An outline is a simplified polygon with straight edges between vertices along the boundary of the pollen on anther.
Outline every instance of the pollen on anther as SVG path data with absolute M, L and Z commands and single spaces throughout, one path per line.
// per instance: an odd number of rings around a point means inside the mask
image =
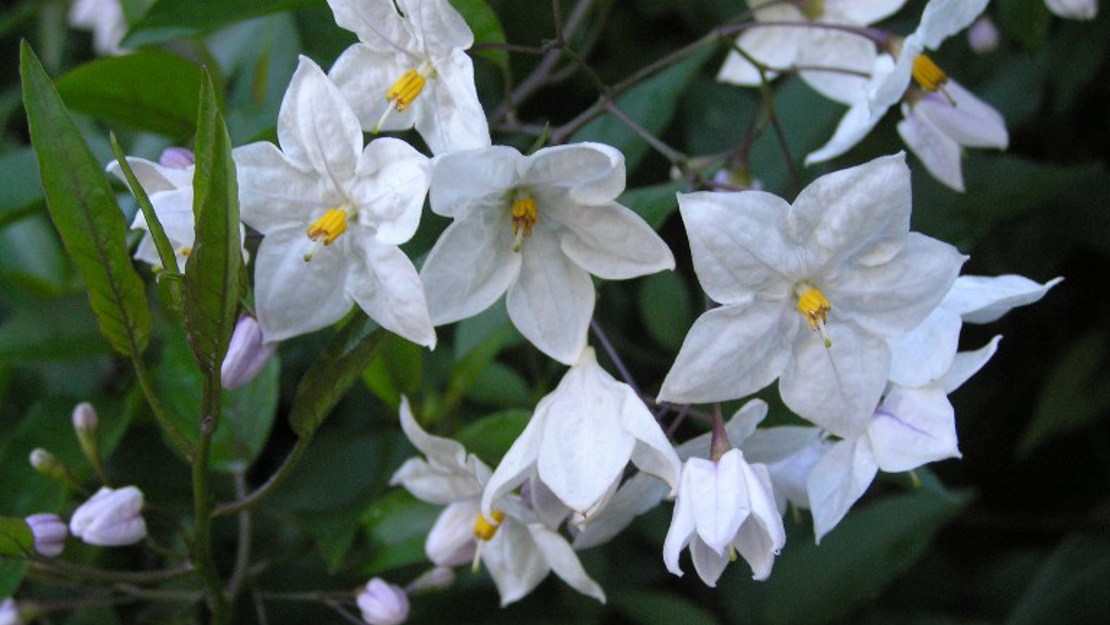
M 931 93 L 938 91 L 948 80 L 946 73 L 937 66 L 927 55 L 920 54 L 914 58 L 912 69 L 912 75 L 915 81 L 925 90 Z
M 386 99 L 393 104 L 396 112 L 403 112 L 415 99 L 422 91 L 426 83 L 425 77 L 415 70 L 408 70 L 386 91 Z
M 474 525 L 474 534 L 476 539 L 482 541 L 489 541 L 494 537 L 505 517 L 505 513 L 499 510 L 495 510 L 490 512 L 494 522 L 492 523 L 483 515 L 479 513 L 476 518 Z
M 512 251 L 519 252 L 524 238 L 530 236 L 533 228 L 538 219 L 538 212 L 535 200 L 530 196 L 525 195 L 516 199 L 511 206 L 512 226 L 515 237 Z
M 326 246 L 332 243 L 342 234 L 346 231 L 348 226 L 347 219 L 347 214 L 343 209 L 334 208 L 328 210 L 319 218 L 310 225 L 306 230 L 307 237 L 314 241 L 320 241 L 322 238 L 322 244 Z
M 797 309 L 806 319 L 811 330 L 818 331 L 821 335 L 827 348 L 831 347 L 831 341 L 826 332 L 827 315 L 831 308 L 831 304 L 818 288 L 810 287 L 798 296 Z

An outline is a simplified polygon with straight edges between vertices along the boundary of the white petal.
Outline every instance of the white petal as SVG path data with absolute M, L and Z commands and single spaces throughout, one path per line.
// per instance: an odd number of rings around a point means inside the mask
M 1008 145 L 1008 134 L 1004 120 L 998 111 L 965 89 L 954 80 L 949 79 L 942 88 L 944 93 L 929 94 L 914 106 L 914 113 L 929 118 L 938 130 L 957 141 L 962 146 L 971 147 L 1005 149 Z M 949 99 L 956 101 L 954 105 Z
M 178 168 L 164 167 L 157 163 L 137 157 L 127 157 L 127 161 L 143 190 L 149 195 L 162 191 L 166 191 L 188 187 L 191 189 L 194 167 Z M 113 160 L 106 167 L 106 171 L 126 183 L 126 179 L 118 162 Z
M 748 485 L 743 476 L 743 454 L 738 449 L 733 449 L 724 454 L 718 462 L 699 458 L 692 458 L 685 463 L 679 495 L 689 500 L 698 535 L 705 545 L 720 555 L 726 555 L 726 549 L 736 535 L 741 525 L 750 513 Z
M 1002 336 L 995 336 L 986 346 L 974 351 L 957 353 L 950 369 L 937 383 L 949 394 L 960 387 L 963 383 L 982 368 L 996 352 L 998 343 Z
M 724 306 L 708 311 L 698 318 L 685 339 L 674 364 L 663 383 L 658 400 L 679 403 L 721 401 L 745 396 L 770 384 L 786 366 L 791 345 L 801 323 L 801 317 L 792 311 L 788 300 L 777 302 L 756 302 L 746 305 Z
M 814 28 L 806 34 L 805 43 L 798 52 L 798 65 L 804 67 L 829 68 L 825 70 L 803 70 L 799 74 L 807 84 L 825 97 L 845 105 L 850 106 L 866 97 L 867 78 L 873 66 L 876 53 L 874 43 L 853 33 L 828 29 Z
M 887 339 L 892 353 L 890 379 L 893 383 L 907 387 L 915 387 L 924 386 L 940 379 L 950 368 L 958 347 L 958 341 L 962 323 L 959 315 L 941 305 L 936 308 L 925 320 L 904 336 Z
M 370 317 L 386 329 L 417 344 L 434 348 L 436 339 L 425 300 L 423 285 L 411 261 L 398 246 L 380 243 L 366 237 L 355 251 L 356 259 L 352 263 L 347 288 L 351 296 Z
M 566 192 L 571 202 L 581 205 L 601 205 L 615 201 L 625 188 L 625 168 L 623 154 L 615 148 L 604 144 L 586 142 L 581 143 L 544 148 L 527 157 L 521 167 L 523 183 L 538 187 L 555 187 Z
M 464 150 L 488 147 L 491 143 L 486 115 L 478 99 L 473 74 L 473 66 L 470 57 L 460 50 L 455 50 L 447 57 L 439 61 L 436 66 L 437 75 L 429 81 L 428 89 L 416 100 L 415 127 L 435 155 Z
M 425 541 L 425 552 L 429 560 L 438 566 L 453 567 L 468 563 L 473 560 L 476 543 L 473 529 L 479 508 L 476 498 L 447 505 L 437 518 Z
M 938 48 L 943 40 L 967 28 L 985 9 L 990 0 L 931 0 L 925 5 L 920 24 L 914 34 L 918 37 L 926 48 L 934 50 Z
M 558 241 L 541 235 L 548 233 L 536 232 L 524 242 L 522 250 L 522 265 L 516 282 L 509 287 L 506 302 L 509 315 L 517 329 L 536 347 L 552 358 L 568 365 L 577 361 L 586 343 L 586 335 L 594 304 L 594 287 L 589 275 L 570 260 L 560 249 Z
M 739 529 L 733 544 L 752 569 L 754 580 L 765 580 L 770 575 L 774 559 L 786 543 L 786 536 L 782 518 L 778 511 L 770 475 L 766 466 L 761 464 L 753 464 L 742 467 L 750 502 L 751 514 Z
M 668 572 L 681 577 L 683 573 L 679 565 L 679 559 L 681 552 L 692 540 L 697 541 L 696 534 L 696 522 L 693 504 L 680 490 L 672 515 L 672 519 L 663 546 L 663 559 Z
M 403 0 L 399 5 L 425 43 L 426 51 L 433 52 L 455 48 L 464 49 L 471 47 L 474 38 L 470 28 L 457 10 L 447 0 Z
M 528 479 L 534 470 L 539 453 L 544 429 L 543 421 L 547 412 L 547 406 L 553 401 L 550 394 L 539 402 L 531 419 L 521 434 L 514 442 L 485 484 L 481 500 L 481 511 L 489 519 L 495 502 Z
M 1064 279 L 1058 277 L 1043 284 L 1039 284 L 1022 276 L 1009 274 L 994 277 L 966 275 L 958 277 L 943 301 L 943 305 L 961 315 L 966 322 L 980 324 L 995 321 L 1011 309 L 1039 301 L 1050 289 Z
M 621 423 L 623 428 L 636 439 L 631 458 L 632 462 L 642 471 L 660 479 L 673 488 L 677 486 L 681 469 L 681 464 L 673 446 L 654 417 L 637 394 L 629 385 L 614 381 L 623 396 L 621 411 Z
M 717 581 L 730 561 L 728 556 L 716 553 L 697 537 L 694 537 L 690 547 L 691 558 L 697 573 L 704 583 L 711 588 L 716 586 Z
M 567 519 L 571 511 L 534 473 L 522 488 L 522 497 L 528 501 L 535 516 L 549 528 L 556 529 Z M 523 495 L 527 487 L 527 496 Z
M 431 165 L 430 160 L 404 142 L 394 138 L 380 138 L 369 142 L 359 160 L 355 177 L 344 191 L 357 208 L 359 224 L 374 228 L 376 240 L 381 243 L 398 245 L 411 239 L 418 226 L 430 179 Z
M 507 229 L 511 230 L 511 204 L 510 189 L 518 184 L 517 168 L 524 158 L 516 149 L 505 146 L 494 146 L 487 148 L 462 151 L 438 157 L 435 162 L 430 191 L 430 204 L 433 211 L 440 215 L 461 219 L 479 211 L 486 211 L 502 214 Z
M 464 472 L 467 460 L 467 452 L 461 443 L 452 439 L 440 437 L 429 434 L 420 427 L 413 414 L 407 397 L 402 396 L 399 411 L 399 419 L 402 430 L 408 439 L 416 449 L 426 456 L 429 461 L 439 466 Z M 395 479 L 391 479 L 391 485 L 395 483 Z
M 821 286 L 832 307 L 830 323 L 832 329 L 832 319 L 849 318 L 871 331 L 884 336 L 898 336 L 911 330 L 919 324 L 934 310 L 950 289 L 966 257 L 951 245 L 912 231 L 899 253 L 888 262 L 873 267 L 857 266 L 832 275 Z
M 561 236 L 561 248 L 567 256 L 586 271 L 603 279 L 610 280 L 626 279 L 671 269 L 675 266 L 673 255 L 665 243 L 639 216 L 620 204 L 612 203 L 606 205 L 571 207 L 559 211 L 559 220 L 570 229 Z
M 757 26 L 742 33 L 736 38 L 735 46 L 743 50 L 753 58 L 773 69 L 785 70 L 793 66 L 798 52 L 798 44 L 803 28 L 795 27 L 773 27 Z M 738 52 L 730 49 L 725 61 L 717 75 L 717 81 L 744 86 L 759 86 L 761 82 L 759 71 Z M 760 21 L 801 21 L 801 16 L 796 8 L 789 5 L 778 5 L 763 8 L 757 14 Z M 773 73 L 767 76 L 768 81 L 775 77 Z
M 416 498 L 431 504 L 444 505 L 457 501 L 461 498 L 477 496 L 481 491 L 481 487 L 473 475 L 463 473 L 442 465 L 432 464 L 420 458 L 410 458 L 392 475 L 390 485 L 400 485 L 411 493 Z
M 905 4 L 907 0 L 825 0 L 825 12 L 827 16 L 843 19 L 848 23 L 861 26 L 876 23 L 898 12 Z
M 386 99 L 387 91 L 405 72 L 418 66 L 419 62 L 405 54 L 394 49 L 390 46 L 374 47 L 362 44 L 353 44 L 342 53 L 330 70 L 329 76 L 355 113 L 361 128 L 370 132 L 380 124 L 380 130 L 404 130 L 412 127 L 422 99 L 428 96 L 424 92 L 404 111 L 391 110 L 382 123 L 383 113 L 394 105 Z M 384 4 L 380 3 L 359 3 L 364 4 Z
M 861 141 L 878 123 L 886 111 L 885 107 L 872 113 L 872 109 L 867 100 L 859 100 L 850 106 L 838 124 L 833 135 L 826 144 L 810 153 L 805 158 L 805 165 L 810 165 L 830 160 L 847 152 Z
M 1051 12 L 1060 17 L 1068 19 L 1085 20 L 1093 20 L 1097 16 L 1098 10 L 1098 0 L 1045 0 L 1045 4 Z
M 544 556 L 538 548 L 527 527 L 508 516 L 493 538 L 482 546 L 482 560 L 494 581 L 498 589 L 503 607 L 524 597 L 545 578 L 550 569 Z
M 866 435 L 858 438 L 840 441 L 834 445 L 814 468 L 809 477 L 807 487 L 812 510 L 817 541 L 834 528 L 846 514 L 850 508 L 865 492 L 877 473 L 878 467 Z
M 358 35 L 361 40 L 371 42 L 380 47 L 387 47 L 390 40 L 396 43 L 404 42 L 410 38 L 409 32 L 410 28 L 394 7 L 393 2 L 367 2 L 363 0 L 328 0 L 337 24 L 342 28 L 352 31 Z
M 795 341 L 792 356 L 780 379 L 779 388 L 784 403 L 798 415 L 841 437 L 851 437 L 863 431 L 879 401 L 887 380 L 890 364 L 889 348 L 883 339 L 850 322 L 834 322 L 830 319 L 828 331 L 833 346 L 826 348 L 820 335 L 807 330 L 799 332 Z
M 314 62 L 302 55 L 279 109 L 277 133 L 280 145 L 288 160 L 304 169 L 309 169 L 330 180 L 338 188 L 343 188 L 343 183 L 353 176 L 362 147 L 362 133 L 356 116 L 337 88 Z
M 939 130 L 929 119 L 918 114 L 904 105 L 903 110 L 904 119 L 898 123 L 897 129 L 904 142 L 918 157 L 932 176 L 954 190 L 961 192 L 965 191 L 962 174 L 962 155 L 960 147 L 956 140 Z
M 656 507 L 667 495 L 671 489 L 653 476 L 640 472 L 625 481 L 614 495 L 600 511 L 589 518 L 582 530 L 574 538 L 573 545 L 576 550 L 584 550 L 607 542 L 621 532 L 638 516 Z
M 896 386 L 880 406 L 868 428 L 867 433 L 874 456 L 880 469 L 889 472 L 909 471 L 930 462 L 961 456 L 958 448 L 954 411 L 941 387 L 931 386 L 917 389 L 906 389 Z
M 276 231 L 264 237 L 258 251 L 255 268 L 255 300 L 257 316 L 266 342 L 278 341 L 322 328 L 334 323 L 350 310 L 352 301 L 345 288 L 350 263 L 338 244 L 324 247 L 317 251 L 310 262 L 304 261 L 304 255 L 313 245 L 302 230 L 290 228 Z
M 528 530 L 537 547 L 554 573 L 574 589 L 603 603 L 606 601 L 604 591 L 585 571 L 570 545 L 556 532 L 540 524 L 528 524 Z
M 282 229 L 293 227 L 303 230 L 311 224 L 314 215 L 341 204 L 342 196 L 330 181 L 313 172 L 300 169 L 289 162 L 276 146 L 268 142 L 257 142 L 234 149 L 233 158 L 236 162 L 242 222 L 266 235 Z

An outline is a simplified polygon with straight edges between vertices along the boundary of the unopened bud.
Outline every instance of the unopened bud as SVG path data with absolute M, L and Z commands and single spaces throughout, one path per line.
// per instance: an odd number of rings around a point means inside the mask
M 452 586 L 455 580 L 455 574 L 453 569 L 445 566 L 437 566 L 430 569 L 408 584 L 404 589 L 410 594 L 416 594 L 420 593 L 444 590 Z
M 379 578 L 375 577 L 369 581 L 357 598 L 357 603 L 361 611 L 363 621 L 371 625 L 398 625 L 408 619 L 409 603 L 408 598 L 404 590 Z
M 195 157 L 193 152 L 185 148 L 179 147 L 169 147 L 162 152 L 159 158 L 159 164 L 165 167 L 179 169 L 185 169 L 195 164 Z
M 98 416 L 93 406 L 87 402 L 83 402 L 74 407 L 72 418 L 74 428 L 79 432 L 96 432 L 98 425 Z
M 983 15 L 969 29 L 967 35 L 969 47 L 976 53 L 981 55 L 993 52 L 999 47 L 1000 39 L 1000 34 L 998 28 L 989 16 Z
M 118 489 L 102 488 L 75 511 L 70 521 L 70 531 L 76 537 L 91 545 L 106 546 L 120 546 L 134 544 L 144 539 L 147 534 L 145 522 L 141 515 L 144 500 L 142 492 L 133 485 Z
M 24 622 L 21 616 L 19 607 L 13 599 L 9 598 L 0 603 L 0 625 L 23 625 Z
M 31 466 L 38 472 L 43 475 L 62 482 L 68 482 L 68 472 L 64 464 L 48 451 L 42 448 L 35 448 L 30 454 L 29 459 Z
M 34 537 L 35 550 L 40 554 L 46 557 L 56 557 L 63 552 L 68 532 L 66 524 L 56 514 L 42 513 L 28 516 L 24 520 L 30 528 Z
M 277 347 L 277 342 L 264 343 L 261 329 L 255 318 L 244 314 L 239 319 L 231 337 L 227 353 L 221 367 L 221 382 L 224 389 L 231 390 L 238 388 L 250 382 L 269 361 Z

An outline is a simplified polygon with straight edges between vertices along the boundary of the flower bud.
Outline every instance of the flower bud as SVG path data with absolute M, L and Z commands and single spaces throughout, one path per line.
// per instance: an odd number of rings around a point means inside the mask
M 141 515 L 143 504 L 143 493 L 133 485 L 118 489 L 102 488 L 75 511 L 70 521 L 70 532 L 88 544 L 102 546 L 118 546 L 134 544 L 142 540 L 147 534 L 145 522 Z
M 971 49 L 977 54 L 981 55 L 993 52 L 998 48 L 1000 41 L 1000 34 L 997 27 L 989 16 L 983 15 L 970 27 L 967 33 L 968 42 Z
M 9 598 L 0 603 L 0 625 L 23 625 L 23 621 L 18 607 L 13 599 Z
M 409 602 L 405 591 L 398 586 L 386 582 L 376 577 L 369 581 L 357 598 L 357 603 L 361 611 L 363 620 L 370 625 L 398 625 L 407 619 L 409 611 Z
M 58 556 L 63 552 L 68 532 L 66 525 L 57 514 L 42 513 L 28 516 L 24 520 L 30 528 L 34 537 L 34 543 L 36 551 L 43 556 L 52 558 Z
M 255 318 L 244 314 L 239 319 L 233 332 L 226 355 L 221 368 L 221 382 L 224 389 L 231 390 L 241 387 L 251 381 L 267 363 L 272 356 L 277 346 L 276 342 L 264 343 L 260 327 Z
M 43 475 L 65 483 L 69 483 L 68 472 L 64 464 L 48 451 L 42 448 L 35 448 L 31 453 L 29 457 L 29 461 L 32 467 L 38 472 Z
M 445 566 L 437 566 L 428 570 L 407 585 L 405 589 L 407 593 L 412 594 L 444 590 L 452 586 L 455 580 L 455 574 L 453 569 Z
M 74 428 L 77 432 L 88 432 L 92 433 L 96 432 L 98 425 L 98 416 L 93 406 L 87 402 L 83 402 L 74 407 L 72 416 L 72 420 Z
M 162 152 L 159 158 L 159 164 L 165 167 L 179 169 L 185 169 L 195 164 L 195 157 L 193 152 L 185 148 L 179 147 L 169 147 Z

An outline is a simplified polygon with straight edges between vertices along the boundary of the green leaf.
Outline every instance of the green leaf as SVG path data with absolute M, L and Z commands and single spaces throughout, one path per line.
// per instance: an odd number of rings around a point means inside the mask
M 423 348 L 398 336 L 390 334 L 385 340 L 380 349 L 362 375 L 364 381 L 369 389 L 378 397 L 395 409 L 400 405 L 400 396 L 405 395 L 411 398 L 421 389 L 423 382 Z
M 456 8 L 473 31 L 475 44 L 504 44 L 506 40 L 503 28 L 497 15 L 485 0 L 448 0 Z M 509 57 L 507 51 L 501 49 L 478 51 L 478 55 L 490 60 L 504 70 L 508 70 Z
M 111 349 L 99 332 L 95 318 L 78 295 L 57 299 L 39 300 L 20 308 L 0 324 L 0 364 L 18 365 L 35 362 L 82 359 L 111 353 Z
M 1110 405 L 1110 378 L 1107 374 L 1107 332 L 1101 329 L 1081 335 L 1057 361 L 1048 375 L 1041 392 L 1034 415 L 1018 446 L 1019 453 L 1027 454 L 1048 441 L 1059 436 L 1094 424 L 1099 419 L 1108 415 L 1106 410 Z
M 662 346 L 674 352 L 680 348 L 687 332 L 694 321 L 695 314 L 692 306 L 690 290 L 679 274 L 672 272 L 663 272 L 649 276 L 642 281 L 638 299 L 641 315 L 649 334 Z
M 681 99 L 685 97 L 688 86 L 703 64 L 710 58 L 712 50 L 705 49 L 663 71 L 620 96 L 616 104 L 621 111 L 636 121 L 647 131 L 657 136 L 667 128 Z M 632 173 L 648 151 L 648 144 L 624 123 L 611 114 L 606 114 L 591 122 L 574 134 L 573 141 L 596 141 L 610 145 L 620 150 L 625 156 L 627 170 Z
M 34 150 L 30 148 L 13 150 L 0 155 L 0 171 L 4 172 L 4 184 L 0 185 L 0 228 L 27 215 L 36 205 L 44 200 L 43 191 Z
M 142 283 L 131 264 L 124 238 L 125 228 L 123 216 L 101 167 L 92 156 L 66 111 L 57 92 L 28 44 L 24 41 L 21 48 L 21 74 L 31 139 L 37 153 L 49 210 L 67 251 L 81 272 L 89 292 L 90 304 L 100 323 L 101 330 L 115 349 L 125 355 L 136 357 L 145 349 L 149 338 L 150 318 Z
M 1047 9 L 1043 0 L 999 0 L 998 9 L 1002 30 L 1007 36 L 1016 40 L 1027 48 L 1037 48 L 1044 44 L 1048 37 L 1048 33 L 1052 20 L 1052 15 Z
M 321 4 L 320 0 L 191 0 L 184 2 L 177 0 L 158 0 L 132 28 L 122 42 L 123 47 L 133 47 L 160 43 L 213 30 L 232 23 L 292 8 Z
M 887 498 L 864 509 L 850 513 L 818 546 L 810 542 L 794 543 L 776 560 L 774 573 L 766 583 L 766 621 L 772 625 L 802 624 L 813 625 L 839 620 L 859 604 L 882 590 L 924 553 L 938 530 L 961 510 L 966 502 L 920 491 Z
M 121 56 L 99 59 L 78 67 L 58 80 L 57 87 L 65 102 L 70 108 L 132 128 L 152 132 L 176 139 L 184 139 L 194 132 L 198 104 L 197 96 L 202 82 L 200 66 L 177 55 L 161 51 L 147 50 Z
M 386 468 L 394 465 L 397 450 L 404 448 L 403 435 L 398 432 L 379 432 L 371 434 L 355 434 L 351 432 L 328 428 L 321 431 L 300 461 L 296 471 L 273 493 L 270 503 L 278 509 L 302 511 L 328 511 L 347 508 L 366 500 L 380 488 Z
M 302 527 L 311 535 L 327 565 L 329 574 L 335 574 L 338 570 L 354 542 L 358 530 L 361 526 L 361 510 L 356 508 L 337 510 L 330 510 L 320 513 L 301 514 L 299 518 Z
M 34 294 L 55 297 L 62 295 L 70 287 L 65 254 L 52 227 L 43 215 L 36 214 L 11 224 L 0 230 L 0 280 L 11 285 L 17 285 Z
M 711 613 L 690 599 L 677 595 L 646 591 L 638 591 L 622 592 L 611 597 L 612 606 L 626 615 L 631 622 L 641 625 L 672 625 L 680 623 L 684 625 L 717 625 L 718 619 Z
M 382 329 L 359 309 L 354 316 L 329 342 L 317 360 L 306 372 L 297 389 L 289 419 L 292 429 L 301 438 L 310 437 L 369 364 L 388 333 Z
M 442 406 L 441 414 L 446 414 L 454 410 L 472 386 L 480 373 L 515 336 L 515 329 L 505 326 L 485 339 L 469 351 L 456 365 L 451 373 Z
M 365 575 L 373 575 L 399 567 L 426 561 L 424 545 L 427 535 L 442 508 L 419 501 L 405 490 L 393 490 L 370 506 L 362 516 L 362 521 L 368 532 L 372 550 L 372 555 L 360 570 Z
M 491 466 L 496 466 L 512 444 L 524 430 L 531 416 L 531 409 L 512 409 L 488 415 L 469 424 L 457 433 L 455 438 L 469 451 Z
M 218 376 L 235 325 L 239 294 L 238 281 L 242 258 L 236 170 L 231 154 L 231 142 L 222 116 L 219 111 L 211 81 L 206 78 L 202 84 L 197 124 L 196 167 L 193 179 L 194 199 L 193 210 L 196 221 L 196 239 L 186 264 L 183 305 L 184 321 L 190 342 L 201 370 L 209 376 Z
M 529 386 L 522 375 L 512 368 L 497 361 L 489 362 L 480 372 L 465 395 L 469 399 L 502 408 L 529 407 L 534 403 L 533 397 Z
M 623 195 L 619 198 L 619 202 L 627 206 L 642 218 L 654 229 L 660 229 L 669 216 L 677 209 L 676 192 L 683 190 L 683 184 L 672 182 L 626 190 Z
M 1026 589 L 1023 597 L 1011 611 L 1005 625 L 1077 625 L 1104 622 L 1110 609 L 1110 595 L 1106 591 L 1106 581 L 1110 575 L 1110 541 L 1104 536 L 1091 536 L 1076 534 L 1067 538 L 1046 561 Z
M 0 517 L 0 556 L 13 557 L 25 557 L 34 552 L 34 536 L 28 524 L 23 518 Z

